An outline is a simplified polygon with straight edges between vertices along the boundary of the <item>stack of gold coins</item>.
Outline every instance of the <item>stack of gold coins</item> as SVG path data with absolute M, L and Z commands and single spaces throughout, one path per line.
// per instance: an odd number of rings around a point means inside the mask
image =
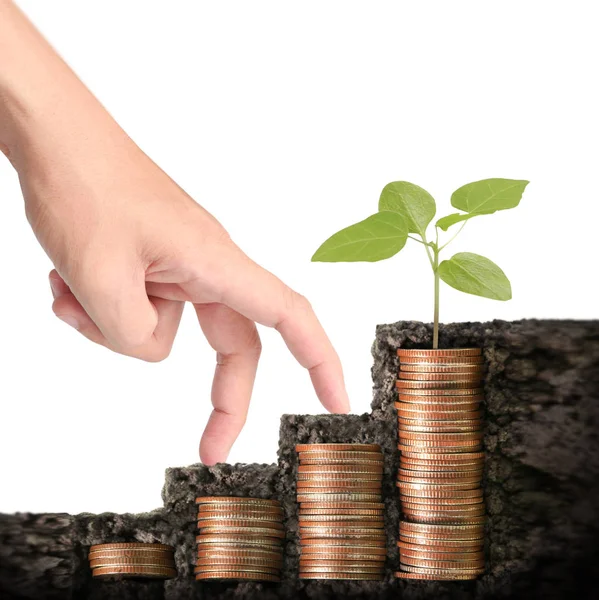
M 176 577 L 177 573 L 174 558 L 174 549 L 168 545 L 149 543 L 108 543 L 91 546 L 88 557 L 93 577 L 118 577 L 153 578 L 164 579 Z
M 386 550 L 386 537 L 384 527 L 384 505 L 381 498 L 383 463 L 383 456 L 380 446 L 373 444 L 302 444 L 295 446 L 299 456 L 297 499 L 300 504 L 299 519 L 299 528 L 301 551 L 299 577 L 303 579 L 332 579 L 377 580 L 382 579 Z
M 195 570 L 196 580 L 227 579 L 279 582 L 283 560 L 282 542 L 285 537 L 283 522 L 283 512 L 280 502 L 276 500 L 245 497 L 200 497 L 195 499 L 198 506 L 198 527 L 201 533 L 195 538 L 198 545 L 198 558 Z
M 395 576 L 403 579 L 442 580 L 474 579 L 484 571 L 483 544 L 485 512 L 481 485 L 484 461 L 481 404 L 482 398 L 483 361 L 480 349 L 424 350 L 407 350 L 399 349 L 400 369 L 397 385 L 400 400 L 396 403 L 398 415 L 400 462 L 397 485 L 400 490 L 402 518 L 400 522 L 400 570 Z

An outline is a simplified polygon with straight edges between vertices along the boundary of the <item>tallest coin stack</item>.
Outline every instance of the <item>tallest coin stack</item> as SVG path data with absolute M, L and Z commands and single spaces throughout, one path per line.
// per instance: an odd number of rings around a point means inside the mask
M 481 349 L 422 350 L 399 349 L 400 369 L 397 385 L 399 396 L 396 406 L 398 414 L 400 462 L 397 485 L 400 490 L 402 519 L 400 523 L 400 571 L 396 573 L 397 578 L 436 580 L 474 579 L 484 571 L 483 537 L 484 533 L 484 508 L 481 484 L 484 459 L 482 448 L 482 417 L 480 406 L 483 396 L 482 383 L 483 367 Z

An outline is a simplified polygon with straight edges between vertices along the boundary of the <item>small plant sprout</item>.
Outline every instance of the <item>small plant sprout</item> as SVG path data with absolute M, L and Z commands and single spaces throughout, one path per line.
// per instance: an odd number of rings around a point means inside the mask
M 460 291 L 492 299 L 506 301 L 512 298 L 511 285 L 503 271 L 492 261 L 478 254 L 462 252 L 440 262 L 440 254 L 459 234 L 470 219 L 517 207 L 529 181 L 494 178 L 478 181 L 464 185 L 451 195 L 451 205 L 460 211 L 438 219 L 435 224 L 434 240 L 427 238 L 427 230 L 436 213 L 436 202 L 429 193 L 419 186 L 406 182 L 392 182 L 385 186 L 380 196 L 377 213 L 334 234 L 321 245 L 312 257 L 312 262 L 373 262 L 390 258 L 399 252 L 409 239 L 422 244 L 427 255 L 434 277 L 434 315 L 433 348 L 438 349 L 439 317 L 439 294 L 440 280 Z M 442 244 L 439 239 L 439 229 L 444 232 L 461 223 L 456 233 Z

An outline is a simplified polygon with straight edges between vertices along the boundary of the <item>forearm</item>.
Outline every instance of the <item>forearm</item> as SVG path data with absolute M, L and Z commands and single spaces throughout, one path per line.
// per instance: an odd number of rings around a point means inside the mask
M 10 0 L 0 0 L 0 144 L 17 168 L 33 155 L 49 153 L 61 147 L 85 143 L 91 131 L 98 127 L 110 136 L 111 129 L 120 136 L 122 132 L 95 98 L 15 5 Z

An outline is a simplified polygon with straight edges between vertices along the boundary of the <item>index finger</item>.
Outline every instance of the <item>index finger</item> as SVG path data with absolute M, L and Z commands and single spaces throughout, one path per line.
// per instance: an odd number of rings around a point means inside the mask
M 343 413 L 349 411 L 350 407 L 340 360 L 329 339 L 307 299 L 290 288 L 274 275 L 258 265 L 240 251 L 233 257 L 228 258 L 235 262 L 227 262 L 227 271 L 229 275 L 222 280 L 220 301 L 253 321 L 278 329 L 288 348 L 299 363 L 308 370 L 316 393 L 324 407 L 329 411 Z

